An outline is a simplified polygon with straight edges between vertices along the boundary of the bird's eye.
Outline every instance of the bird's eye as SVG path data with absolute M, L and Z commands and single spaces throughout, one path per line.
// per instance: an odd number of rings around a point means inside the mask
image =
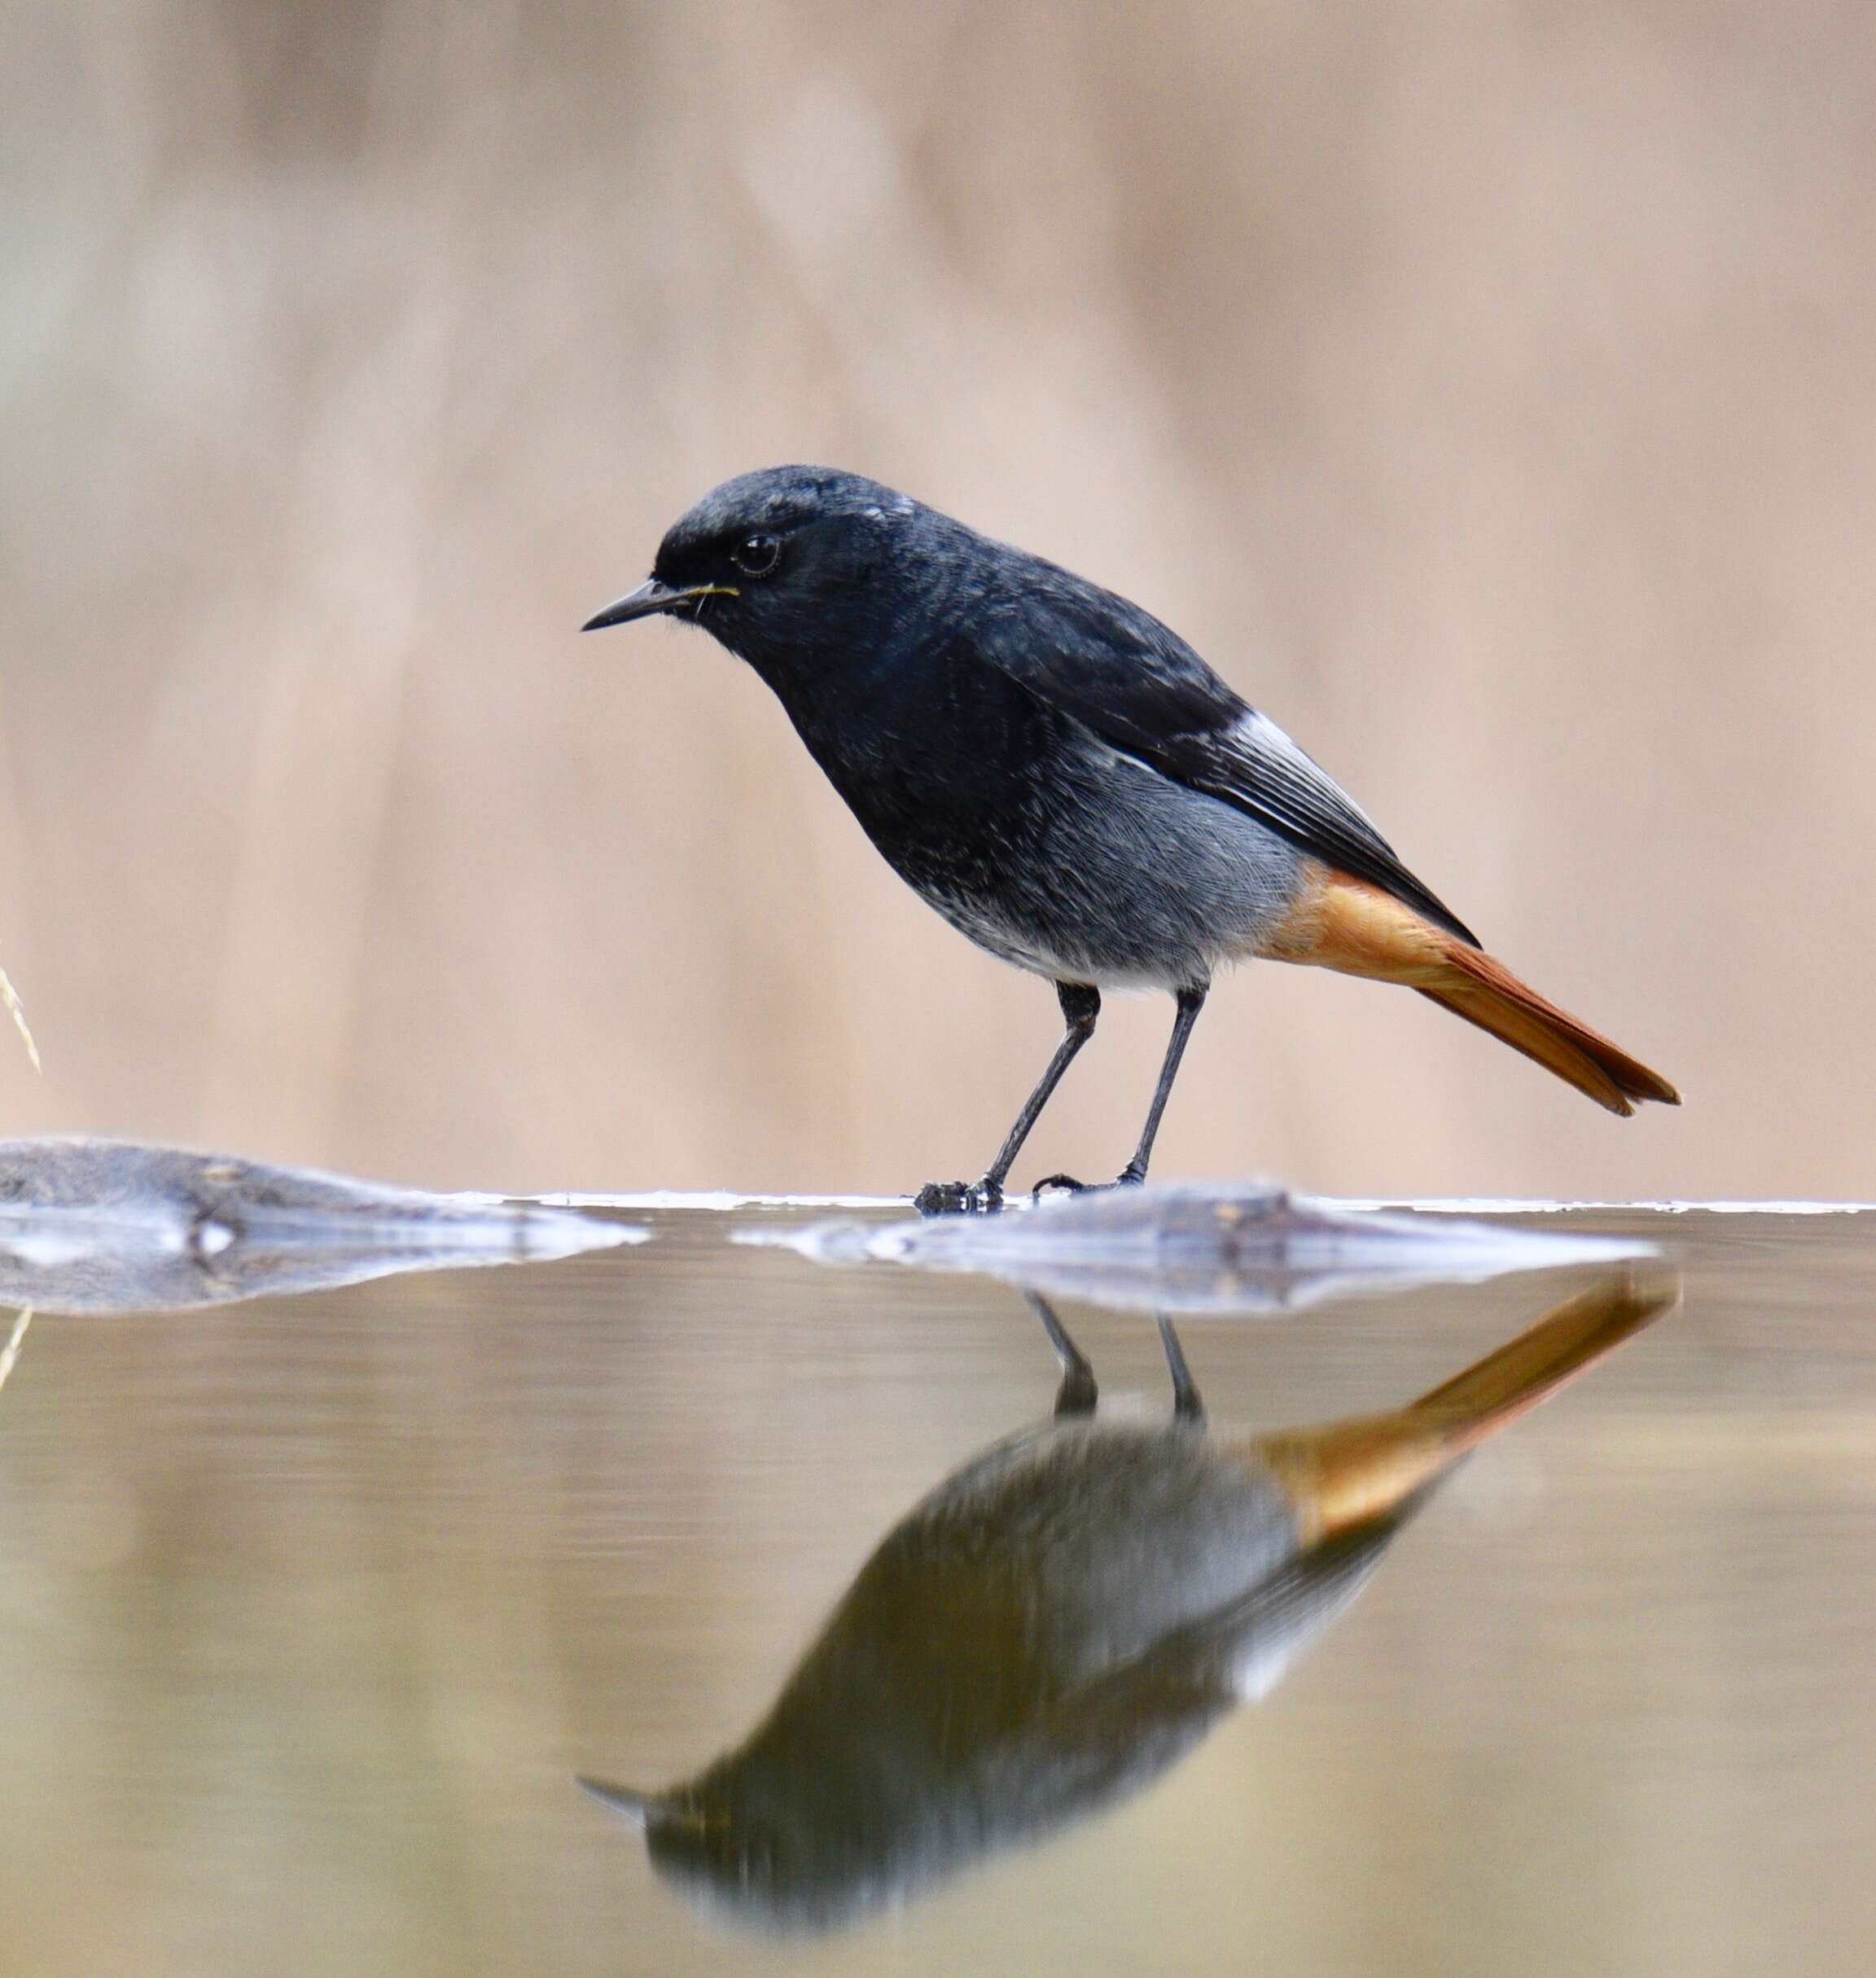
M 734 560 L 739 569 L 751 577 L 763 577 L 773 572 L 779 559 L 782 546 L 779 537 L 769 533 L 758 533 L 748 537 L 738 544 L 733 553 Z

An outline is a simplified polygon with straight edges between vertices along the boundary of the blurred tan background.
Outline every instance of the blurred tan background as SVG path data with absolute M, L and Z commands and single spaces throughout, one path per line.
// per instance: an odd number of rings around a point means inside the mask
M 1872 623 L 1876 623 L 1876 14 L 1832 5 L 1570 5 L 663 6 L 2 0 L 0 204 L 0 944 L 46 1050 L 44 1081 L 0 1050 L 8 1129 L 85 1129 L 213 1143 L 441 1185 L 895 1189 L 980 1168 L 1056 1036 L 1054 997 L 971 950 L 880 866 L 757 683 L 704 638 L 667 626 L 581 642 L 574 628 L 645 571 L 662 527 L 717 479 L 791 457 L 869 471 L 1124 590 L 1166 616 L 1345 782 L 1426 879 L 1534 982 L 1682 1082 L 1689 1107 L 1623 1125 L 1413 996 L 1273 967 L 1226 983 L 1201 1028 L 1161 1146 L 1163 1173 L 1256 1169 L 1350 1192 L 1876 1195 Z M 1117 1004 L 1017 1173 L 1112 1171 L 1132 1143 L 1170 1008 Z

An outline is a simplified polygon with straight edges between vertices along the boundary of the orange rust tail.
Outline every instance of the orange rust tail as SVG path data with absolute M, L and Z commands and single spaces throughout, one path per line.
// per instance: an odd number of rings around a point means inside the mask
M 1549 1397 L 1676 1302 L 1679 1287 L 1672 1278 L 1646 1285 L 1627 1276 L 1601 1283 L 1559 1306 L 1525 1332 L 1408 1406 L 1391 1413 L 1259 1436 L 1248 1452 L 1281 1480 L 1307 1541 L 1328 1537 L 1398 1511 L 1473 1450 Z
M 1679 1104 L 1679 1094 L 1670 1083 L 1611 1042 L 1539 995 L 1491 956 L 1449 937 L 1444 959 L 1448 978 L 1436 983 L 1415 983 L 1422 993 L 1542 1065 L 1614 1113 L 1631 1115 L 1635 1100 Z
M 1522 1053 L 1614 1113 L 1630 1115 L 1636 1100 L 1679 1104 L 1679 1094 L 1670 1083 L 1602 1036 L 1532 990 L 1497 960 L 1435 925 L 1377 886 L 1325 866 L 1263 950 L 1268 956 L 1405 984 Z

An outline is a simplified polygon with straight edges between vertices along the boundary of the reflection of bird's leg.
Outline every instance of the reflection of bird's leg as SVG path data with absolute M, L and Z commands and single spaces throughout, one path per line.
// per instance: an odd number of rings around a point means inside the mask
M 1173 1387 L 1175 1419 L 1198 1425 L 1204 1421 L 1205 1412 L 1202 1397 L 1191 1377 L 1183 1352 L 1170 1321 L 1164 1314 L 1155 1315 Z
M 1090 1415 L 1095 1411 L 1098 1391 L 1093 1368 L 1061 1323 L 1052 1307 L 1036 1293 L 1026 1292 L 1022 1295 L 1040 1319 L 1063 1371 L 1054 1403 L 1054 1414 L 1058 1418 Z

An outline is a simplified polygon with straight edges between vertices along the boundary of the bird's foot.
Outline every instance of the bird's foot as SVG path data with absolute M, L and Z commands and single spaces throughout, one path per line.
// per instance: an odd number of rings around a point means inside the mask
M 914 1198 L 914 1206 L 920 1215 L 927 1217 L 959 1213 L 990 1213 L 1001 1210 L 1005 1199 L 1001 1184 L 986 1178 L 977 1183 L 953 1182 L 931 1182 L 923 1186 Z
M 921 1216 L 998 1213 L 1005 1205 L 1002 1185 L 987 1176 L 978 1182 L 931 1182 L 923 1186 L 914 1197 L 914 1207 Z M 1047 1176 L 1035 1184 L 1032 1200 L 1039 1200 L 1052 1194 L 1075 1195 L 1105 1192 L 1118 1188 L 1140 1185 L 1146 1178 L 1131 1164 L 1112 1182 L 1090 1185 L 1063 1172 Z
M 1045 1178 L 1035 1185 L 1034 1197 L 1039 1200 L 1046 1194 L 1059 1193 L 1072 1195 L 1105 1192 L 1118 1188 L 1140 1186 L 1146 1178 L 1131 1165 L 1111 1182 L 1088 1184 L 1065 1173 L 1058 1173 Z

